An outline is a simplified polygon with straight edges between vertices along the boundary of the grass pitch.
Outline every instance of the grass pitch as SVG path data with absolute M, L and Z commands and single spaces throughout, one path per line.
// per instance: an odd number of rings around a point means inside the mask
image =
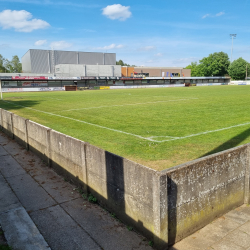
M 0 107 L 61 132 L 71 136 L 88 142 L 111 152 L 158 170 L 162 170 L 191 160 L 236 146 L 250 142 L 250 86 L 211 86 L 207 87 L 171 88 L 137 89 L 94 91 L 58 92 L 3 93 L 4 101 L 0 101 Z

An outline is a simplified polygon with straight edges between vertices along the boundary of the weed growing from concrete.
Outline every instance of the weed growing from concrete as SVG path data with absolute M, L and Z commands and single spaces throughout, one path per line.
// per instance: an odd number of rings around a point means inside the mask
M 154 242 L 153 241 L 149 241 L 149 246 L 153 247 L 154 246 Z
M 127 226 L 128 231 L 132 231 L 133 229 L 133 227 L 131 226 Z
M 97 203 L 97 198 L 95 197 L 91 194 L 88 196 L 88 201 L 92 203 Z

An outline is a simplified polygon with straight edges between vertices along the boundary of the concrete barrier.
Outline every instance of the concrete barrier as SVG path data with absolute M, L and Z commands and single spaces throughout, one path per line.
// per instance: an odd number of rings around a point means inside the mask
M 14 137 L 18 142 L 19 143 L 23 145 L 28 149 L 28 138 L 27 127 L 26 122 L 28 122 L 28 120 L 21 117 L 15 114 L 12 114 L 12 119 L 13 125 L 12 123 Z
M 158 188 L 157 182 L 158 180 L 156 171 L 103 150 L 92 145 L 86 144 L 86 151 L 87 179 L 90 190 L 98 199 L 103 205 L 116 214 L 119 218 L 128 223 L 147 236 L 151 238 L 155 237 L 155 229 L 159 227 L 158 223 L 161 215 L 156 212 L 154 217 L 154 211 L 158 209 L 159 203 L 159 197 L 154 197 L 153 194 Z M 154 220 L 156 216 L 158 220 Z
M 2 127 L 3 131 L 7 134 L 12 138 L 14 138 L 13 127 L 12 117 L 12 113 L 8 111 L 4 110 L 3 109 L 1 113 L 2 115 L 1 114 L 2 122 Z
M 49 141 L 50 133 L 49 133 L 51 129 L 47 127 L 41 125 L 32 121 L 28 121 L 26 122 L 27 126 L 27 138 L 29 149 L 35 153 L 42 159 L 50 165 L 50 159 L 49 155 L 50 151 L 50 145 Z
M 50 134 L 50 138 L 49 145 L 50 143 L 49 149 L 50 147 L 49 157 L 51 161 L 51 165 L 58 173 L 63 175 L 72 182 L 78 185 L 81 185 L 84 190 L 87 191 L 87 179 L 85 159 L 85 144 L 84 142 L 58 132 L 51 129 Z
M 201 228 L 217 217 L 244 203 L 250 203 L 250 144 L 248 144 L 205 157 L 159 172 L 121 157 L 89 144 L 58 132 L 34 122 L 30 121 L 4 110 L 0 109 L 0 125 L 6 133 L 15 138 L 37 154 L 59 173 L 79 186 L 86 192 L 90 192 L 97 198 L 100 203 L 122 220 L 142 233 L 155 242 L 156 249 L 167 249 L 169 244 L 177 242 Z
M 243 204 L 245 192 L 245 177 L 248 158 L 248 149 L 249 145 L 245 145 L 239 147 L 199 159 L 193 162 L 184 164 L 169 170 L 164 170 L 168 180 L 168 197 L 169 229 L 169 243 L 172 244 L 182 239 L 208 224 L 214 219 Z

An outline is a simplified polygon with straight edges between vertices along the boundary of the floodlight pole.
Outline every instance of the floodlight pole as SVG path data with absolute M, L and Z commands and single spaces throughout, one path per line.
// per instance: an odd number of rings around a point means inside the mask
M 232 64 L 232 60 L 233 48 L 233 39 L 237 37 L 235 36 L 238 34 L 230 34 L 230 36 L 232 39 L 232 43 L 231 56 L 231 62 Z

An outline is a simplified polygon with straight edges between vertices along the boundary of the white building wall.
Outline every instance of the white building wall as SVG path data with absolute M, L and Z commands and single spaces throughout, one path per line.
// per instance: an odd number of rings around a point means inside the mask
M 100 77 L 98 76 L 107 77 L 121 77 L 121 66 L 119 65 L 87 65 L 67 64 L 58 64 L 60 65 L 56 65 L 55 70 L 56 75 L 59 77 L 59 76 L 64 77 L 79 77 L 83 76 L 92 77 Z

